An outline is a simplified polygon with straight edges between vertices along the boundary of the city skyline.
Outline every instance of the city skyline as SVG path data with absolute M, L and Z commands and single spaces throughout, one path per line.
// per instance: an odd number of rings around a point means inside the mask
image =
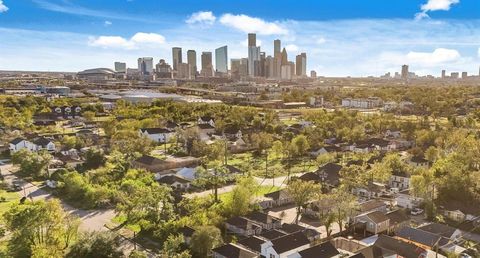
M 343 13 L 321 12 L 315 17 L 306 7 L 304 2 L 298 5 L 290 2 L 291 8 L 289 13 L 285 3 L 277 4 L 281 7 L 276 15 L 271 9 L 261 13 L 249 3 L 231 10 L 224 6 L 217 7 L 208 0 L 202 5 L 192 3 L 187 9 L 181 4 L 172 4 L 168 9 L 181 5 L 182 11 L 170 13 L 157 19 L 150 19 L 156 11 L 150 11 L 137 1 L 119 4 L 110 9 L 101 4 L 90 1 L 74 4 L 70 2 L 37 0 L 29 2 L 2 1 L 8 9 L 0 14 L 0 70 L 78 71 L 96 67 L 112 67 L 113 61 L 126 62 L 128 67 L 133 67 L 139 57 L 152 57 L 156 60 L 163 59 L 172 64 L 171 55 L 172 47 L 182 47 L 184 59 L 186 50 L 193 49 L 197 51 L 197 60 L 202 52 L 214 52 L 216 48 L 228 45 L 228 67 L 231 59 L 245 58 L 248 52 L 247 33 L 252 32 L 257 33 L 257 45 L 268 55 L 274 55 L 273 39 L 280 39 L 288 52 L 291 61 L 295 61 L 295 57 L 305 52 L 308 56 L 306 73 L 316 69 L 318 76 L 357 76 L 382 75 L 386 72 L 396 72 L 401 65 L 409 64 L 411 70 L 420 75 L 432 74 L 438 77 L 443 69 L 477 75 L 480 62 L 480 19 L 480 14 L 471 11 L 480 8 L 480 4 L 474 1 L 424 0 L 406 4 L 394 3 L 377 4 L 375 8 L 385 7 L 386 11 L 379 17 L 364 9 L 373 6 L 375 1 L 369 1 L 356 12 L 350 11 L 350 16 Z M 358 5 L 348 1 L 326 4 L 310 3 L 312 10 L 321 7 L 327 10 L 339 5 L 349 8 Z M 40 15 L 35 24 L 27 22 L 26 13 Z M 65 18 L 80 21 L 65 26 Z M 47 21 L 46 17 L 55 18 L 56 23 Z M 427 6 L 430 2 L 444 4 Z M 259 9 L 267 3 L 260 3 Z

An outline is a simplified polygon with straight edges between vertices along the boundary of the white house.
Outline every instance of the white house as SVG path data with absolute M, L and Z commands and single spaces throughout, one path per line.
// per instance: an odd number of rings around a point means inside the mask
M 211 126 L 211 127 L 215 127 L 215 123 L 213 118 L 208 116 L 203 116 L 199 118 L 197 122 L 198 122 L 199 125 L 203 125 L 207 124 Z
M 400 207 L 405 208 L 412 209 L 417 207 L 423 202 L 423 198 L 417 197 L 410 195 L 409 190 L 407 189 L 396 194 L 395 199 L 396 205 Z
M 266 242 L 261 245 L 261 254 L 263 257 L 274 258 L 291 258 L 296 257 L 297 253 L 310 247 L 310 242 L 303 232 L 298 232 L 292 234 L 286 235 Z
M 153 141 L 159 143 L 165 143 L 175 136 L 175 131 L 172 130 L 167 128 L 143 128 L 138 130 L 141 136 L 144 136 Z
M 13 140 L 9 143 L 9 149 L 11 153 L 14 153 L 21 150 L 22 149 L 26 149 L 30 151 L 35 151 L 46 150 L 50 152 L 54 152 L 56 148 L 55 145 L 52 141 L 47 139 L 43 137 L 37 139 L 32 142 L 29 141 L 21 138 L 17 138 Z
M 409 189 L 410 185 L 410 174 L 407 173 L 403 171 L 394 171 L 390 177 L 389 182 L 389 186 L 392 188 L 397 188 L 400 190 Z

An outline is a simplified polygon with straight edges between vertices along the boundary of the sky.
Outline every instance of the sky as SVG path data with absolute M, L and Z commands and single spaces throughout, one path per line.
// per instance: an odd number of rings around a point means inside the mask
M 478 75 L 480 63 L 480 0 L 228 0 L 4 0 L 0 0 L 0 70 L 62 71 L 77 72 L 85 69 L 101 67 L 113 68 L 114 61 L 124 61 L 130 67 L 135 68 L 137 57 L 153 57 L 156 64 L 161 57 L 171 63 L 171 47 L 183 47 L 184 60 L 188 49 L 196 49 L 199 61 L 201 51 L 212 51 L 227 44 L 229 58 L 247 57 L 247 32 L 257 33 L 257 42 L 267 54 L 273 55 L 273 39 L 280 39 L 291 61 L 295 61 L 295 55 L 307 52 L 307 70 L 316 70 L 320 76 L 377 76 L 389 72 L 397 72 L 404 63 L 410 65 L 410 70 L 422 75 L 432 74 L 438 77 L 444 68 L 449 72 L 464 71 Z

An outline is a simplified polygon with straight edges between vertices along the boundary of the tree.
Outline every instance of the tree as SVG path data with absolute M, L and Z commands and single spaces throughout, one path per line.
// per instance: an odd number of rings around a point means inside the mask
M 237 180 L 237 184 L 230 194 L 230 199 L 226 201 L 225 206 L 225 210 L 228 212 L 230 216 L 240 216 L 248 214 L 252 209 L 252 202 L 255 196 L 255 191 L 258 185 L 257 181 L 252 177 L 245 177 Z
M 65 256 L 67 258 L 112 258 L 123 257 L 123 253 L 120 249 L 120 242 L 116 238 L 114 234 L 110 232 L 89 232 L 91 233 L 82 234 L 76 243 L 73 245 Z
M 106 159 L 104 154 L 102 150 L 101 149 L 93 148 L 89 148 L 85 154 L 85 161 L 83 165 L 83 169 L 86 170 L 95 169 L 105 164 Z
M 26 149 L 23 149 L 14 153 L 12 157 L 12 163 L 20 166 L 19 172 L 25 175 L 35 177 L 41 177 L 45 175 L 47 171 L 49 164 L 53 157 L 45 150 L 37 152 L 32 152 Z
M 181 235 L 170 235 L 167 239 L 163 244 L 163 246 L 162 250 L 160 254 L 160 258 L 190 258 L 191 256 L 189 252 L 182 247 L 182 243 L 184 243 L 184 237 Z
M 79 223 L 78 219 L 74 218 L 63 210 L 59 201 L 55 200 L 49 201 L 40 201 L 30 202 L 23 204 L 17 204 L 11 207 L 4 215 L 6 228 L 12 233 L 8 246 L 9 255 L 13 257 L 41 257 L 41 255 L 47 255 L 47 257 L 62 257 L 65 249 L 69 247 L 77 235 Z
M 336 189 L 332 196 L 335 202 L 335 217 L 339 226 L 341 233 L 343 230 L 343 226 L 346 219 L 349 218 L 356 209 L 358 204 L 355 196 L 342 187 L 341 187 Z
M 197 186 L 204 187 L 213 187 L 214 191 L 214 198 L 215 202 L 218 202 L 218 188 L 227 181 L 228 173 L 227 169 L 223 166 L 218 163 L 220 162 L 214 162 L 212 169 L 207 169 L 200 167 L 197 169 L 196 178 L 194 182 Z
M 317 156 L 316 161 L 316 162 L 319 168 L 329 163 L 335 162 L 335 154 L 329 153 L 325 153 Z
M 220 230 L 213 226 L 204 226 L 197 228 L 192 236 L 190 244 L 191 248 L 194 254 L 201 258 L 205 258 L 209 256 L 211 249 L 217 247 L 223 243 Z
M 311 201 L 314 196 L 320 192 L 320 186 L 310 181 L 303 181 L 298 179 L 296 180 L 291 180 L 288 184 L 286 190 L 290 195 L 293 199 L 296 206 L 297 212 L 295 220 L 298 225 L 298 220 L 301 213 L 301 209 L 310 201 Z
M 119 196 L 120 200 L 115 209 L 126 216 L 126 223 L 133 224 L 139 223 L 142 231 L 155 227 L 173 218 L 173 198 L 171 194 L 172 191 L 170 187 L 153 182 L 153 179 L 149 178 L 150 179 L 143 178 L 145 179 L 128 179 L 123 182 L 120 187 L 120 191 Z
M 294 148 L 296 157 L 297 156 L 304 156 L 310 148 L 310 146 L 305 135 L 297 135 L 292 141 L 292 145 Z

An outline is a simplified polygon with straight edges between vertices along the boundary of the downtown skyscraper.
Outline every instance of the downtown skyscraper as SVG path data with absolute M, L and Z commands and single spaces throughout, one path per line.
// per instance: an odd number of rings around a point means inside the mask
M 198 69 L 197 66 L 197 60 L 196 51 L 194 50 L 188 50 L 187 53 L 187 63 L 189 66 L 190 71 L 191 75 L 191 78 L 195 78 L 195 77 L 197 74 Z
M 260 60 L 260 47 L 256 47 L 256 34 L 254 33 L 249 33 L 248 36 L 248 75 L 252 77 L 253 77 L 257 75 L 255 71 L 259 70 L 255 67 L 259 65 L 258 64 Z
M 178 64 L 182 63 L 182 48 L 178 47 L 173 47 L 172 50 L 172 62 L 173 70 L 175 70 L 175 72 L 178 68 Z
M 215 62 L 216 72 L 219 73 L 227 74 L 228 72 L 228 47 L 226 46 L 222 46 L 224 47 L 217 48 L 215 51 Z

